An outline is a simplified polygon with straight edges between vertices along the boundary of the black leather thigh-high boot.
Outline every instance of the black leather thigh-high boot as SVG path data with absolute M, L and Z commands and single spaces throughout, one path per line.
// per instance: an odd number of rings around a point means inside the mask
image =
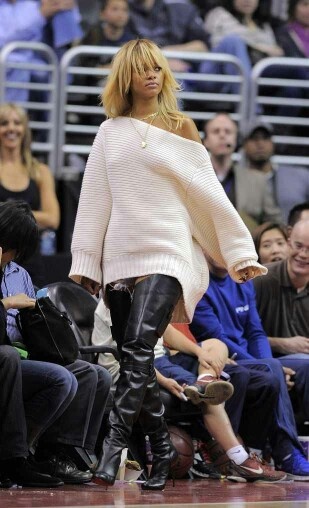
M 153 373 L 154 354 L 153 350 L 159 337 L 163 334 L 170 320 L 174 309 L 181 294 L 181 287 L 176 278 L 163 275 L 152 275 L 139 282 L 135 287 L 124 339 L 121 348 L 120 375 L 117 384 L 113 408 L 110 414 L 110 430 L 104 441 L 102 458 L 95 474 L 95 479 L 103 481 L 108 484 L 113 484 L 120 464 L 122 450 L 126 445 L 132 431 L 132 427 L 139 416 L 148 383 Z M 150 413 L 150 418 L 154 417 Z
M 151 447 L 152 457 L 152 465 L 149 478 L 142 486 L 142 490 L 163 490 L 165 486 L 171 467 L 177 460 L 178 454 L 171 440 L 166 422 L 164 418 L 164 406 L 160 397 L 160 392 L 155 370 L 154 370 L 146 390 L 142 407 L 140 412 L 139 421 L 145 435 L 148 435 Z

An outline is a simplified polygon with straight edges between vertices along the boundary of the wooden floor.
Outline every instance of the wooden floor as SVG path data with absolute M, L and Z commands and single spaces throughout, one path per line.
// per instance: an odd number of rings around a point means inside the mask
M 309 482 L 297 482 L 270 484 L 246 484 L 234 483 L 224 480 L 177 480 L 174 488 L 169 480 L 164 492 L 157 492 L 141 491 L 139 483 L 131 483 L 117 482 L 106 491 L 105 488 L 92 483 L 84 486 L 71 486 L 67 485 L 61 488 L 51 490 L 27 489 L 14 488 L 7 490 L 0 490 L 0 508 L 32 507 L 43 508 L 57 507 L 62 508 L 81 507 L 85 508 L 92 507 L 106 507 L 133 508 L 139 506 L 155 508 L 158 506 L 168 508 L 182 508 L 189 507 L 200 508 L 204 507 L 211 508 L 228 508 L 309 508 Z

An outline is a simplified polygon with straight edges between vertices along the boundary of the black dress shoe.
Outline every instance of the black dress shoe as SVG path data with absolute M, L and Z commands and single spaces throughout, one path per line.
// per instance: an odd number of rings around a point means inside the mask
M 82 471 L 78 469 L 76 465 L 71 458 L 62 453 L 56 455 L 52 455 L 49 459 L 42 462 L 36 462 L 36 470 L 40 472 L 56 476 L 61 479 L 64 483 L 69 484 L 81 484 L 89 482 L 92 480 L 92 473 L 89 471 Z
M 4 474 L 0 473 L 0 489 L 5 488 L 11 488 L 13 486 L 13 482 L 8 478 L 6 474 Z
M 1 461 L 1 471 L 2 477 L 10 479 L 12 483 L 24 487 L 54 488 L 55 487 L 63 486 L 64 482 L 59 479 L 59 478 L 37 472 L 27 460 L 26 458 L 19 457 Z

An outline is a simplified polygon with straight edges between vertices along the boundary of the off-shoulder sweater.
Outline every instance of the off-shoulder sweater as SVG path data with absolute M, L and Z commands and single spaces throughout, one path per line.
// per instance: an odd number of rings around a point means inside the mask
M 251 235 L 227 197 L 213 170 L 207 151 L 203 145 L 138 120 L 125 117 L 119 117 L 102 122 L 94 141 L 85 170 L 72 241 L 72 262 L 70 277 L 79 283 L 82 275 L 102 284 L 103 292 L 107 284 L 123 279 L 158 273 L 176 277 L 181 284 L 183 295 L 175 310 L 172 322 L 187 322 L 192 320 L 194 309 L 208 287 L 209 273 L 203 250 L 215 260 L 226 267 L 234 280 L 238 281 L 236 270 L 248 266 L 259 266 L 260 274 L 268 271 L 256 262 L 257 258 Z M 147 130 L 147 147 L 141 148 L 141 138 L 145 138 Z

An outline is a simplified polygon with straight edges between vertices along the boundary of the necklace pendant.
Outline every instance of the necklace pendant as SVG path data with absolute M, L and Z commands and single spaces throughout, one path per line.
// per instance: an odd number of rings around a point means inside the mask
M 147 145 L 148 144 L 144 141 L 142 141 L 141 146 L 143 148 L 145 148 Z

